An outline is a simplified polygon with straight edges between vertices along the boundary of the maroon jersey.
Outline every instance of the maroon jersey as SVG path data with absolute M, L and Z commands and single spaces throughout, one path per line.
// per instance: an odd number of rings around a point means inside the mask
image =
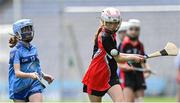
M 82 81 L 84 85 L 85 85 L 90 89 L 96 90 L 99 91 L 104 91 L 110 88 L 113 81 L 118 81 L 118 77 L 116 73 L 117 68 L 117 64 L 115 60 L 110 53 L 111 50 L 113 49 L 117 49 L 116 46 L 115 34 L 111 34 L 105 31 L 107 30 L 103 29 L 102 30 L 99 34 L 96 40 L 95 39 L 95 43 L 94 47 L 92 60 L 86 73 Z M 87 91 L 88 93 L 88 88 Z
M 120 48 L 120 52 L 130 54 L 136 54 L 145 55 L 144 51 L 144 47 L 142 43 L 139 41 L 134 45 L 133 44 L 129 37 L 127 36 L 126 36 L 123 41 Z M 131 62 L 131 63 L 134 67 L 141 68 L 141 64 L 139 63 Z
M 122 70 L 120 70 L 120 77 L 122 81 L 121 84 L 122 88 L 127 87 L 131 87 L 133 90 L 144 89 L 146 88 L 145 83 L 144 76 L 142 72 L 134 71 L 130 71 L 126 72 Z M 139 41 L 135 44 L 134 45 L 128 36 L 126 36 L 123 41 L 120 48 L 120 52 L 130 54 L 136 54 L 145 55 L 144 51 L 144 47 L 142 43 Z M 129 63 L 135 67 L 138 68 L 142 68 L 141 63 L 136 63 L 132 61 L 131 62 L 127 62 Z

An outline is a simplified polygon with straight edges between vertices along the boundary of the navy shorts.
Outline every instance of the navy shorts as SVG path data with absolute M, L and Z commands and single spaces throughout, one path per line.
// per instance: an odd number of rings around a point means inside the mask
M 108 89 L 104 91 L 100 91 L 94 90 L 92 89 L 88 90 L 88 86 L 84 84 L 83 87 L 83 92 L 87 93 L 91 95 L 98 96 L 99 97 L 103 97 L 111 87 L 117 84 L 120 85 L 120 83 L 118 77 L 114 77 L 113 79 L 111 78 L 109 82 L 109 85 L 112 86 Z M 88 91 L 89 91 L 90 92 L 88 92 Z
M 10 92 L 10 99 L 15 100 L 23 100 L 27 102 L 29 101 L 29 96 L 30 96 L 36 93 L 42 93 L 42 92 L 44 88 L 40 83 L 38 80 L 34 80 L 32 84 L 25 88 L 17 92 Z
M 142 89 L 143 90 L 145 90 L 147 88 L 146 85 L 145 79 L 143 73 L 141 72 L 136 71 L 134 72 L 129 72 L 125 73 L 125 78 L 124 79 L 126 80 L 123 80 L 125 85 L 125 87 L 129 87 L 130 88 L 135 92 Z

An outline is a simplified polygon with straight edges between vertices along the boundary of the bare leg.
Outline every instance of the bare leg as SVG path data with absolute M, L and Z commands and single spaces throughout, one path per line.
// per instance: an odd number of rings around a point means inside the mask
M 180 102 L 180 93 L 177 93 L 176 96 L 176 101 L 179 102 Z M 179 92 L 178 90 L 177 92 Z
M 179 102 L 180 102 L 180 85 L 178 84 L 177 84 L 176 97 L 176 101 Z
M 144 93 L 144 89 L 143 89 L 136 91 L 136 102 L 143 102 Z
M 29 97 L 29 102 L 42 102 L 43 101 L 42 98 L 42 94 L 40 93 L 36 93 L 32 95 Z
M 177 91 L 176 97 L 176 101 L 179 102 L 180 102 L 180 91 Z
M 113 102 L 124 102 L 124 97 L 122 89 L 120 85 L 118 84 L 113 86 L 107 91 L 109 92 L 107 92 L 112 99 Z
M 125 96 L 125 100 L 128 102 L 134 102 L 135 98 L 135 96 L 134 91 L 130 88 L 129 87 L 125 87 L 123 90 L 124 96 Z
M 93 95 L 89 95 L 88 93 L 88 95 L 90 102 L 101 102 L 102 101 L 102 97 L 95 96 Z
M 25 103 L 25 101 L 23 100 L 13 100 L 14 103 Z

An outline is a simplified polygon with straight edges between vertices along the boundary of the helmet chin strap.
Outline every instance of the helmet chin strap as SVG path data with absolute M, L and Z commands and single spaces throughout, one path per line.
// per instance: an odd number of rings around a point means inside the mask
M 115 32 L 117 32 L 119 30 L 120 26 L 120 24 L 119 24 L 116 29 Z
M 119 24 L 116 29 L 116 33 L 118 31 L 120 27 L 122 22 L 122 17 L 119 22 Z

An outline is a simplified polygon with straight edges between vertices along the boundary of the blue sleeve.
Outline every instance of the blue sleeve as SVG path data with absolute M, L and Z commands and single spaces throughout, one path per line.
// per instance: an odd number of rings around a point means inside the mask
M 36 47 L 35 48 L 36 54 L 38 61 L 39 62 L 40 62 L 39 59 L 38 51 Z
M 20 64 L 20 54 L 18 50 L 17 49 L 14 53 L 13 65 L 14 64 Z

